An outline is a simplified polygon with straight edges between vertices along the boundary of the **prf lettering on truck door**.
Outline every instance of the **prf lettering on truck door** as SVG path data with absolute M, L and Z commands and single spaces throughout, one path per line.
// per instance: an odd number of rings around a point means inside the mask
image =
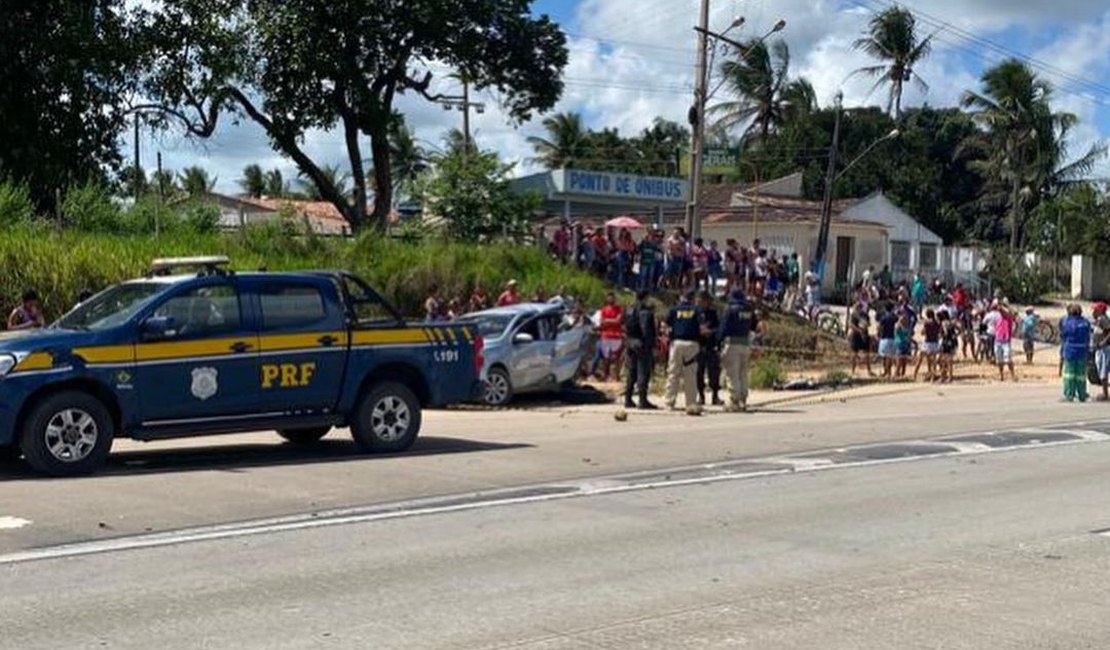
M 306 362 L 297 364 L 263 364 L 261 370 L 262 388 L 267 389 L 276 387 L 287 388 L 308 386 L 311 382 L 316 369 L 316 362 Z

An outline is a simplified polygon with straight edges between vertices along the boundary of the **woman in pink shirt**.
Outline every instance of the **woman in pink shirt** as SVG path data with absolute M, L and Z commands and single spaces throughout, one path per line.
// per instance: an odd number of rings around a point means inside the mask
M 995 360 L 998 365 L 1001 382 L 1005 379 L 1004 369 L 1008 366 L 1012 380 L 1016 382 L 1016 375 L 1013 362 L 1012 347 L 1012 340 L 1016 321 L 1015 316 L 1007 304 L 1003 303 L 998 308 L 997 312 L 998 316 L 994 323 L 994 346 Z

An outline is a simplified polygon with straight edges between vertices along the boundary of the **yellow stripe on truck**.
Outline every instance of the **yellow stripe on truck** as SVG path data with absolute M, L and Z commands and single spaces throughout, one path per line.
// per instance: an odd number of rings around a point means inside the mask
M 136 346 L 136 361 L 172 360 L 179 358 L 199 357 L 229 355 L 233 353 L 231 346 L 238 342 L 245 342 L 253 346 L 256 342 L 255 336 L 240 336 L 236 337 L 190 341 L 172 342 L 146 343 Z
M 335 331 L 333 332 L 321 332 L 280 335 L 263 335 L 260 340 L 261 352 L 268 352 L 312 349 L 326 347 L 319 339 L 331 336 L 335 340 L 330 347 L 343 346 L 347 344 L 348 336 L 346 332 Z
M 82 358 L 88 364 L 99 364 L 130 363 L 134 361 L 134 346 L 130 345 L 109 345 L 107 346 L 81 347 L 73 349 L 73 354 Z
M 45 370 L 49 369 L 53 367 L 53 356 L 46 352 L 33 352 L 24 358 L 11 372 Z
M 429 342 L 429 336 L 426 331 L 418 329 L 390 329 L 386 330 L 364 330 L 352 332 L 352 344 L 357 345 L 392 344 L 421 344 Z

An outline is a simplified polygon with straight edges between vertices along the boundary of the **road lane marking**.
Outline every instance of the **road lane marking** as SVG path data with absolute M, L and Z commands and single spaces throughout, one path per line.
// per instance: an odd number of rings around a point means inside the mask
M 0 516 L 0 530 L 7 530 L 18 529 L 29 525 L 33 523 L 32 521 L 12 516 Z
M 1087 444 L 1110 441 L 1110 434 L 1092 430 L 1047 429 L 1035 431 L 1012 429 L 954 436 L 987 438 L 1004 435 L 1071 434 L 1072 439 L 1030 442 L 1015 445 L 995 446 L 973 442 L 951 442 L 941 439 L 872 443 L 829 450 L 800 452 L 796 455 L 786 454 L 631 473 L 473 493 L 469 493 L 247 521 L 44 547 L 0 555 L 0 565 L 92 555 L 336 526 L 360 524 L 422 516 L 455 513 L 480 509 L 729 481 L 948 458 Z M 930 452 L 890 457 L 866 458 L 868 449 L 887 449 L 892 445 L 904 446 L 911 451 L 916 445 Z M 820 454 L 832 457 L 853 454 L 862 459 L 837 462 Z M 935 454 L 936 446 L 947 446 L 952 450 Z

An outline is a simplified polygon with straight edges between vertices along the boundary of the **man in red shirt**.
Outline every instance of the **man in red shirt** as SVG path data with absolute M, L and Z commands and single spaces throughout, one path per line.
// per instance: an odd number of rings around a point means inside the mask
M 601 377 L 602 381 L 609 381 L 610 369 L 615 367 L 616 380 L 620 380 L 620 358 L 623 347 L 623 332 L 624 326 L 623 309 L 617 302 L 614 292 L 609 292 L 606 296 L 604 305 L 600 311 L 600 322 L 599 329 L 600 339 L 598 343 L 603 369 Z
M 506 285 L 504 292 L 498 297 L 497 306 L 502 307 L 515 305 L 520 303 L 520 297 L 518 291 L 516 280 L 510 280 Z

